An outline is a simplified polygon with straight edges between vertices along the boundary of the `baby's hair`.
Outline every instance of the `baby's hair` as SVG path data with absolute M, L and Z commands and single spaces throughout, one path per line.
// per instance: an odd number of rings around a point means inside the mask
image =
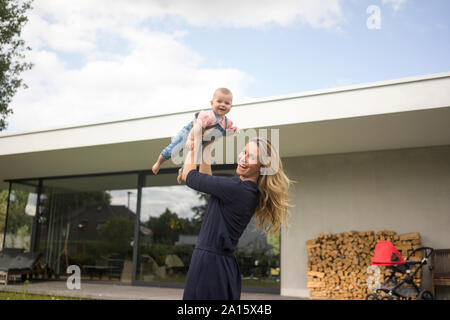
M 219 91 L 224 94 L 227 95 L 231 94 L 232 96 L 232 92 L 227 88 L 219 88 L 217 89 L 216 89 L 213 96 L 215 96 L 218 91 L 219 93 Z

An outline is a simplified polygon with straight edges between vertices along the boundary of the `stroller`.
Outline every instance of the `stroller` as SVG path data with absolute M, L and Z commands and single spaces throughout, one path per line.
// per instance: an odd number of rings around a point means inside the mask
M 387 241 L 379 241 L 375 248 L 375 253 L 371 264 L 376 265 L 388 266 L 393 271 L 387 280 L 376 288 L 375 292 L 366 296 L 366 300 L 391 300 L 403 298 L 409 299 L 416 297 L 422 300 L 434 300 L 433 294 L 429 291 L 420 289 L 413 280 L 415 276 L 426 264 L 433 251 L 433 248 L 427 247 L 423 247 L 414 249 L 405 260 L 392 243 Z M 423 251 L 424 255 L 421 261 L 410 261 L 409 258 L 419 251 Z M 395 273 L 401 273 L 403 276 L 397 277 Z M 416 267 L 414 272 L 411 270 Z

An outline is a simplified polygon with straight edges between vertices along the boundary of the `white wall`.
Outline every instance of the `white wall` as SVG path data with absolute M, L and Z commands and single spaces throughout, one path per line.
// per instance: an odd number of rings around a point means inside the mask
M 305 241 L 316 237 L 321 233 L 338 233 L 352 230 L 363 231 L 391 230 L 399 233 L 420 232 L 423 245 L 439 248 L 450 248 L 450 145 L 445 146 L 396 150 L 287 158 L 282 161 L 290 178 L 297 181 L 291 192 L 291 198 L 296 207 L 291 210 L 291 226 L 289 230 L 282 233 L 281 264 L 281 295 L 308 297 L 306 285 L 307 273 L 307 257 Z

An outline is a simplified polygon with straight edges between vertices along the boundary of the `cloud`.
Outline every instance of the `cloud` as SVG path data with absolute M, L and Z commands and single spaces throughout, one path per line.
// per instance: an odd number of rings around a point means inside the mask
M 189 24 L 197 26 L 221 27 L 221 26 L 238 28 L 245 27 L 257 28 L 272 23 L 284 26 L 291 24 L 297 21 L 319 28 L 328 28 L 336 26 L 342 20 L 342 14 L 339 2 L 338 0 L 286 0 L 282 2 L 275 0 L 268 0 L 264 1 L 256 0 L 248 0 L 244 1 L 238 0 L 221 1 L 215 0 L 211 1 L 195 0 L 189 1 L 159 1 L 164 4 L 167 13 L 182 16 Z
M 206 1 L 202 0 L 103 0 L 80 0 L 70 3 L 59 0 L 41 0 L 34 3 L 34 8 L 31 14 L 29 23 L 34 28 L 27 28 L 28 35 L 36 41 L 44 43 L 54 49 L 65 51 L 84 51 L 97 49 L 98 30 L 106 30 L 114 33 L 126 26 L 136 28 L 148 21 L 160 22 L 169 17 L 178 17 L 192 26 L 213 28 L 222 27 L 229 27 L 240 28 L 244 27 L 257 28 L 272 24 L 286 26 L 299 22 L 317 28 L 332 28 L 337 26 L 344 20 L 339 0 L 284 0 L 281 5 L 278 0 L 248 0 L 244 1 L 238 0 L 221 1 L 215 0 Z M 399 0 L 389 0 L 395 2 Z
M 209 68 L 202 66 L 203 58 L 197 53 L 178 41 L 184 32 L 170 34 L 129 27 L 124 27 L 116 31 L 111 39 L 124 43 L 128 49 L 123 53 L 117 53 L 112 50 L 97 50 L 94 45 L 85 45 L 85 53 L 71 52 L 79 55 L 82 62 L 80 68 L 73 68 L 51 43 L 43 39 L 40 48 L 29 53 L 29 58 L 36 65 L 32 70 L 24 74 L 24 79 L 29 88 L 18 93 L 12 105 L 14 112 L 8 120 L 13 131 L 35 130 L 45 128 L 63 127 L 67 126 L 181 111 L 207 107 L 213 91 L 217 87 L 227 86 L 238 96 L 243 95 L 253 79 L 249 74 L 232 67 L 223 67 Z M 65 44 L 58 44 L 68 50 L 74 41 L 68 39 Z
M 142 200 L 141 221 L 147 221 L 151 216 L 156 217 L 165 212 L 166 208 L 177 213 L 179 217 L 187 218 L 191 218 L 195 215 L 191 208 L 205 203 L 204 201 L 200 201 L 197 193 L 193 190 L 185 186 L 169 186 L 165 187 L 158 187 L 144 188 Z
M 406 4 L 407 0 L 382 0 L 382 4 L 385 5 L 389 5 L 393 8 L 394 12 L 396 12 L 402 7 Z
M 211 0 L 207 1 L 201 0 L 116 0 L 77 0 L 76 5 L 68 5 L 65 1 L 55 0 L 39 0 L 39 12 L 56 19 L 60 19 L 68 24 L 86 21 L 91 25 L 96 24 L 110 27 L 116 25 L 137 24 L 149 18 L 162 19 L 171 15 L 180 17 L 192 25 L 204 27 L 260 27 L 269 23 L 273 23 L 285 26 L 298 20 L 314 27 L 331 27 L 342 21 L 342 13 L 340 4 L 341 0 L 285 0 L 281 2 L 277 0 L 230 0 L 226 1 L 220 0 Z M 81 23 L 79 28 L 84 29 Z
M 141 216 L 140 220 L 145 223 L 151 217 L 158 217 L 165 212 L 166 208 L 175 213 L 181 218 L 192 218 L 195 213 L 192 209 L 192 207 L 201 205 L 205 203 L 205 200 L 200 200 L 197 192 L 185 186 L 174 185 L 176 186 L 154 187 L 148 187 L 143 189 L 142 195 Z M 128 190 L 123 190 L 107 191 L 112 196 L 111 203 L 113 205 L 119 205 L 128 206 L 128 191 L 131 191 L 130 204 L 130 209 L 134 212 L 136 211 L 137 201 L 137 196 L 136 189 L 132 189 Z
M 342 21 L 342 14 L 339 0 L 285 0 L 282 6 L 279 1 L 271 0 L 224 1 L 138 0 L 79 0 L 72 2 L 57 0 L 40 0 L 33 3 L 34 8 L 29 15 L 29 21 L 23 31 L 23 37 L 33 50 L 28 57 L 36 66 L 24 74 L 24 81 L 30 88 L 18 92 L 11 106 L 14 112 L 8 119 L 9 126 L 5 133 L 29 130 L 60 127 L 181 111 L 207 107 L 213 90 L 217 87 L 229 87 L 237 97 L 245 97 L 246 90 L 255 80 L 251 75 L 232 66 L 207 65 L 201 53 L 195 51 L 181 41 L 188 33 L 186 25 L 205 27 L 261 28 L 273 25 L 287 26 L 296 22 L 318 28 L 334 28 Z M 156 31 L 155 26 L 168 25 L 165 31 Z

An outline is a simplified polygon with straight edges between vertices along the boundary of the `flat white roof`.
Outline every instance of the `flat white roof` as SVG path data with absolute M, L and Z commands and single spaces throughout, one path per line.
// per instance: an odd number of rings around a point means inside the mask
M 290 94 L 252 99 L 252 100 L 233 105 L 232 111 L 234 112 L 236 108 L 255 104 L 279 102 L 279 101 L 324 95 L 334 93 L 340 93 L 365 89 L 396 85 L 397 84 L 404 84 L 429 80 L 433 80 L 450 77 L 450 71 L 441 73 L 419 76 L 398 79 L 367 83 L 339 87 L 320 90 L 316 90 Z M 186 114 L 192 115 L 200 109 L 194 109 L 187 111 L 179 112 L 167 114 L 130 118 L 112 121 L 89 123 L 81 125 L 68 126 L 64 127 L 47 128 L 42 130 L 33 130 L 7 134 L 2 134 L 0 131 L 0 138 L 39 133 L 89 127 L 94 126 L 113 124 L 137 121 L 141 120 Z M 361 115 L 371 111 L 377 113 L 381 111 L 380 109 L 370 110 L 366 109 Z
M 280 130 L 280 152 L 283 157 L 389 149 L 450 144 L 450 72 L 342 87 L 252 100 L 234 105 L 229 116 L 240 129 L 258 128 L 276 128 Z M 67 127 L 0 135 L 0 183 L 6 179 L 142 169 L 149 169 L 155 158 L 173 135 L 192 118 L 195 110 L 184 112 Z M 79 161 L 70 161 L 76 157 Z

